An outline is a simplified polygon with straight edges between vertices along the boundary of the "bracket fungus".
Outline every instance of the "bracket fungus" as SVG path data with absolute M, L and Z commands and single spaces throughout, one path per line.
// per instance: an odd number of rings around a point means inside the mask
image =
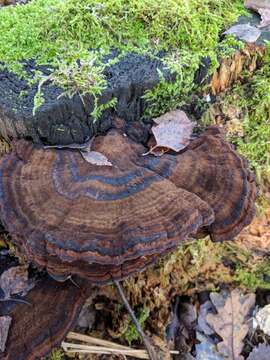
M 141 156 L 145 150 L 143 146 L 130 140 L 115 130 L 95 139 L 93 149 L 104 154 L 114 166 L 97 166 L 87 163 L 78 152 L 70 150 L 48 149 L 37 147 L 23 140 L 19 141 L 15 144 L 13 153 L 5 156 L 0 163 L 0 194 L 1 198 L 0 217 L 15 242 L 33 262 L 48 269 L 52 273 L 70 271 L 98 283 L 105 282 L 113 278 L 121 279 L 133 272 L 132 263 L 137 271 L 151 258 L 173 248 L 188 237 L 203 229 L 210 234 L 215 241 L 231 240 L 250 222 L 254 215 L 257 190 L 254 175 L 248 170 L 246 162 L 223 137 L 218 127 L 211 127 L 191 143 L 182 153 L 175 155 L 166 154 L 158 158 L 151 156 Z
M 70 150 L 47 149 L 37 147 L 23 140 L 16 143 L 13 152 L 2 159 L 0 167 L 0 191 L 1 197 L 0 216 L 3 223 L 11 235 L 13 241 L 31 261 L 41 267 L 45 267 L 50 274 L 57 276 L 75 274 L 88 279 L 95 283 L 103 283 L 116 279 L 121 279 L 145 267 L 160 255 L 173 249 L 190 235 L 195 235 L 199 228 L 209 225 L 213 221 L 214 217 L 211 207 L 196 195 L 177 187 L 169 180 L 139 164 L 143 148 L 115 131 L 111 131 L 106 136 L 97 138 L 94 142 L 93 149 L 104 154 L 114 166 L 95 166 L 85 161 L 79 152 Z
M 97 166 L 85 161 L 80 153 L 73 149 L 46 149 L 23 140 L 14 143 L 13 152 L 0 159 L 0 218 L 11 236 L 12 240 L 26 257 L 40 268 L 44 268 L 56 279 L 76 275 L 97 284 L 115 282 L 143 269 L 190 237 L 208 233 L 215 242 L 231 239 L 239 233 L 244 226 L 248 225 L 254 216 L 257 191 L 254 176 L 247 168 L 247 164 L 226 141 L 217 127 L 211 127 L 191 142 L 186 148 L 177 154 L 166 154 L 159 158 L 151 155 L 142 156 L 146 151 L 144 146 L 132 141 L 119 130 L 111 130 L 104 136 L 100 136 L 94 139 L 92 149 L 106 156 L 112 166 Z
M 10 302 L 0 303 L 0 313 L 11 315 L 11 329 L 9 330 L 7 343 L 5 352 L 0 353 L 0 360 L 35 360 L 40 359 L 46 354 L 51 351 L 51 349 L 59 344 L 70 329 L 76 322 L 80 311 L 91 289 L 88 282 L 82 281 L 79 282 L 80 287 L 75 287 L 71 282 L 67 283 L 59 283 L 46 276 L 32 289 L 26 297 L 25 303 Z

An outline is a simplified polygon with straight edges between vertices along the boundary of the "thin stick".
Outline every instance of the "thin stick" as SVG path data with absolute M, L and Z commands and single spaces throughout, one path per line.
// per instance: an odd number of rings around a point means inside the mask
M 147 351 L 149 355 L 150 360 L 158 360 L 158 357 L 156 352 L 150 342 L 148 338 L 143 331 L 126 297 L 124 293 L 123 289 L 121 285 L 118 280 L 113 280 L 113 281 L 117 288 L 120 296 L 133 322 L 134 323 L 137 330 L 143 341 Z
M 78 352 L 85 353 L 91 352 L 92 353 L 100 354 L 105 353 L 114 354 L 118 354 L 136 357 L 140 359 L 149 359 L 149 357 L 146 351 L 144 350 L 137 350 L 131 349 L 127 350 L 111 348 L 104 347 L 98 346 L 93 346 L 77 344 L 71 344 L 64 342 L 62 342 L 62 346 L 65 351 L 65 352 L 74 353 Z
M 94 345 L 92 344 L 96 345 L 110 347 L 118 349 L 126 350 L 130 350 L 130 347 L 125 346 L 118 344 L 105 340 L 89 336 L 89 335 L 80 334 L 72 332 L 69 332 L 67 335 L 67 339 L 74 340 L 82 341 Z

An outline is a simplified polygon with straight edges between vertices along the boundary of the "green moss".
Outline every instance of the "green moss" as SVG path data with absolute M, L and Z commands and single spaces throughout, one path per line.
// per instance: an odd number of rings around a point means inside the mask
M 237 86 L 232 90 L 232 95 L 225 100 L 233 102 L 236 106 L 241 107 L 244 118 L 243 124 L 244 132 L 244 137 L 232 139 L 238 147 L 238 150 L 249 159 L 251 166 L 256 170 L 259 181 L 262 176 L 270 174 L 270 89 L 270 46 L 263 65 L 262 68 L 257 71 L 252 78 L 246 77 L 246 82 L 241 86 Z
M 150 93 L 145 94 L 151 105 L 149 112 L 157 113 L 179 105 L 184 101 L 185 97 L 193 88 L 193 80 L 195 72 L 198 68 L 202 56 L 209 56 L 215 62 L 220 33 L 240 15 L 245 12 L 242 0 L 169 0 L 165 2 L 160 0 L 87 0 L 80 2 L 76 0 L 33 0 L 24 6 L 9 7 L 1 9 L 0 22 L 1 33 L 0 46 L 0 60 L 22 76 L 25 75 L 19 61 L 26 59 L 35 59 L 40 64 L 48 64 L 54 67 L 53 78 L 56 83 L 60 83 L 69 92 L 74 93 L 74 82 L 65 74 L 71 72 L 72 76 L 78 75 L 75 89 L 81 93 L 87 92 L 97 94 L 106 86 L 102 73 L 101 57 L 115 47 L 122 53 L 129 51 L 148 54 L 155 56 L 161 50 L 171 53 L 165 61 L 169 67 L 177 70 L 177 80 L 174 86 L 164 82 Z M 91 72 L 86 76 L 77 72 L 76 65 L 79 58 L 86 64 L 91 64 Z M 94 66 L 92 59 L 97 59 Z M 89 83 L 89 76 L 94 82 Z M 161 96 L 162 100 L 158 102 Z M 40 103 L 39 99 L 36 105 Z
M 136 341 L 140 340 L 140 336 L 132 320 L 129 317 L 127 325 L 122 334 L 123 337 L 128 343 L 130 345 L 135 341 Z M 140 308 L 136 315 L 138 320 L 138 321 L 142 328 L 143 330 L 146 321 L 149 316 L 150 312 L 149 309 L 145 308 Z
M 270 259 L 261 260 L 257 263 L 252 266 L 239 266 L 236 271 L 235 276 L 235 280 L 242 286 L 252 291 L 254 291 L 259 288 L 264 289 L 270 289 L 270 280 L 269 282 L 270 274 Z
M 60 360 L 64 359 L 64 354 L 62 350 L 60 349 L 55 349 L 51 352 L 50 356 L 47 357 L 47 360 Z

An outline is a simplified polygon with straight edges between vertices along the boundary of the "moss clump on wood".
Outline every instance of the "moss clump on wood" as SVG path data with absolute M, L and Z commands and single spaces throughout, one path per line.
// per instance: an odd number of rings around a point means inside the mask
M 86 63 L 92 63 L 95 58 L 95 65 L 92 70 L 95 80 L 90 86 L 83 75 L 76 81 L 79 86 L 78 91 L 85 92 L 85 86 L 88 92 L 97 95 L 101 88 L 106 87 L 106 82 L 100 72 L 102 57 L 113 49 L 118 49 L 120 56 L 130 51 L 156 56 L 162 51 L 171 53 L 166 59 L 167 65 L 177 72 L 177 81 L 174 87 L 168 84 L 164 84 L 153 92 L 146 95 L 155 110 L 157 97 L 163 94 L 164 102 L 159 111 L 163 111 L 172 105 L 166 103 L 168 98 L 172 98 L 180 89 L 180 95 L 175 106 L 180 104 L 179 99 L 191 90 L 195 72 L 198 68 L 202 57 L 208 57 L 212 59 L 213 64 L 217 63 L 217 58 L 219 39 L 220 34 L 242 14 L 246 13 L 243 4 L 242 0 L 188 0 L 170 0 L 166 2 L 159 0 L 106 0 L 102 2 L 98 0 L 87 0 L 80 2 L 73 0 L 34 0 L 23 6 L 9 7 L 1 10 L 0 21 L 1 32 L 0 47 L 0 61 L 22 76 L 25 75 L 21 61 L 34 58 L 38 64 L 45 64 L 51 66 L 55 83 L 69 87 L 69 79 L 63 84 L 63 69 L 68 70 L 72 74 L 78 59 Z M 34 80 L 45 81 L 37 71 L 34 75 Z M 39 94 L 36 105 L 40 105 L 42 98 Z

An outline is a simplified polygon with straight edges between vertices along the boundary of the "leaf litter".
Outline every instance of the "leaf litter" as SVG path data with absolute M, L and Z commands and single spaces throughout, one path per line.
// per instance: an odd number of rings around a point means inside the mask
M 259 310 L 258 311 L 255 316 L 253 323 L 254 323 L 253 328 L 259 327 L 266 335 L 270 336 L 270 303 Z
M 256 11 L 261 17 L 261 21 L 258 27 L 261 28 L 265 27 L 270 26 L 270 4 L 269 0 L 245 0 L 245 7 L 252 10 Z
M 217 311 L 217 314 L 209 314 L 205 317 L 208 323 L 223 340 L 217 344 L 217 348 L 220 353 L 221 354 L 230 359 L 239 360 L 244 359 L 241 353 L 244 345 L 243 341 L 249 330 L 248 319 L 249 321 L 250 314 L 255 305 L 255 294 L 252 293 L 244 295 L 237 289 L 227 293 L 224 292 L 220 294 L 216 293 L 211 293 L 210 298 Z
M 12 295 L 17 295 L 24 296 L 34 287 L 34 283 L 29 279 L 28 272 L 28 266 L 24 265 L 20 266 L 14 266 L 6 270 L 1 274 L 0 279 L 0 285 L 2 296 L 1 301 L 7 301 L 11 300 L 20 301 L 20 299 L 14 298 L 13 299 Z M 8 336 L 8 334 L 12 319 L 10 316 L 0 316 L 0 351 L 5 351 L 5 347 Z
M 182 150 L 189 144 L 195 123 L 190 120 L 184 111 L 180 110 L 173 110 L 164 114 L 157 118 L 154 118 L 153 120 L 155 124 L 151 129 L 154 136 L 155 141 L 155 145 L 151 146 L 148 153 L 158 156 L 162 155 L 165 152 L 171 150 L 177 152 Z
M 259 344 L 258 346 L 253 349 L 253 350 L 249 355 L 247 359 L 248 360 L 269 360 L 270 349 L 270 345 L 263 344 Z
M 12 295 L 19 295 L 24 296 L 33 288 L 34 284 L 33 282 L 29 280 L 28 275 L 28 266 L 14 266 L 3 272 L 0 278 L 0 287 L 3 291 L 5 300 L 10 299 Z

